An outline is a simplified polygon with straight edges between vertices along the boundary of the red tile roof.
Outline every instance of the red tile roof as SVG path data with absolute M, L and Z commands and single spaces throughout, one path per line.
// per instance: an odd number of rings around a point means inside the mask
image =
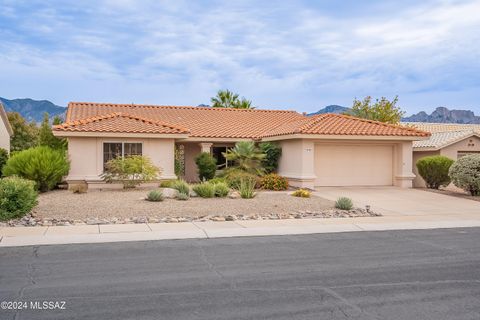
M 169 134 L 188 133 L 189 137 L 210 138 L 243 138 L 254 139 L 291 134 L 342 135 L 425 137 L 431 134 L 416 129 L 356 118 L 349 116 L 333 114 L 326 114 L 310 117 L 304 116 L 294 111 L 249 109 L 230 109 L 220 108 L 164 106 L 115 104 L 73 102 L 69 104 L 65 123 L 54 127 L 54 131 L 149 133 L 158 133 Z
M 322 114 L 316 116 L 308 117 L 287 123 L 264 133 L 264 137 L 276 136 L 290 134 L 304 134 L 327 135 L 351 135 L 374 136 L 410 136 L 429 137 L 429 133 L 412 128 L 396 125 L 388 124 L 381 122 L 357 118 L 351 116 L 338 114 Z

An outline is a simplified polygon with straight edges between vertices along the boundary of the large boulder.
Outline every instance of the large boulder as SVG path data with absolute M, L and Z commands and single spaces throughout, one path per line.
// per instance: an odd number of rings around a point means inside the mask
M 164 198 L 168 198 L 173 199 L 177 197 L 179 192 L 175 189 L 171 188 L 161 188 L 162 193 L 164 197 Z

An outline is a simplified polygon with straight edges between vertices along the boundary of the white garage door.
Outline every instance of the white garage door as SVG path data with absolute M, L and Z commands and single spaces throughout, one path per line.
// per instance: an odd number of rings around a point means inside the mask
M 390 145 L 343 145 L 315 144 L 315 162 L 316 186 L 385 186 L 393 184 L 393 147 Z

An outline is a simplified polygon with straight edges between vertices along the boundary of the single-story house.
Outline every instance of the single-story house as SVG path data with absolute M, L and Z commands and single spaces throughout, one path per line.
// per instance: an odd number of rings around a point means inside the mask
M 480 125 L 474 124 L 455 124 L 433 123 L 417 123 L 403 123 L 419 130 L 430 132 L 431 134 L 430 138 L 426 140 L 416 141 L 413 144 L 413 171 L 417 177 L 413 181 L 414 187 L 426 187 L 425 182 L 418 173 L 416 166 L 416 162 L 423 157 L 435 155 L 443 155 L 455 160 L 468 154 L 480 154 Z
M 325 114 L 309 117 L 294 111 L 251 109 L 232 109 L 200 107 L 161 106 L 143 105 L 71 102 L 68 106 L 65 123 L 53 127 L 55 136 L 67 137 L 69 144 L 68 151 L 71 163 L 70 173 L 66 179 L 71 184 L 86 182 L 90 188 L 106 187 L 100 177 L 104 169 L 104 164 L 114 157 L 141 154 L 150 157 L 154 164 L 162 168 L 161 179 L 175 179 L 175 158 L 186 180 L 193 181 L 198 179 L 194 158 L 201 152 L 211 152 L 220 167 L 229 166 L 222 154 L 239 140 L 273 141 L 279 144 L 282 150 L 278 173 L 286 177 L 292 186 L 313 188 L 317 186 L 390 186 L 411 187 L 415 176 L 412 172 L 412 141 L 427 139 L 430 134 L 416 129 L 334 114 Z
M 0 101 L 0 120 L 1 118 L 0 125 L 0 147 L 8 151 L 6 152 L 10 152 L 10 139 L 13 134 L 13 131 L 8 119 L 8 117 L 4 108 L 3 104 Z

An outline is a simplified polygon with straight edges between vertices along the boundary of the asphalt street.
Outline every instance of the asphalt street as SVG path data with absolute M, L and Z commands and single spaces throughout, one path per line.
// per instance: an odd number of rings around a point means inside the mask
M 0 248 L 0 300 L 6 309 L 0 310 L 0 319 L 264 319 L 449 319 L 480 319 L 480 228 L 410 231 L 356 232 L 312 235 L 165 241 L 134 242 L 98 244 Z

